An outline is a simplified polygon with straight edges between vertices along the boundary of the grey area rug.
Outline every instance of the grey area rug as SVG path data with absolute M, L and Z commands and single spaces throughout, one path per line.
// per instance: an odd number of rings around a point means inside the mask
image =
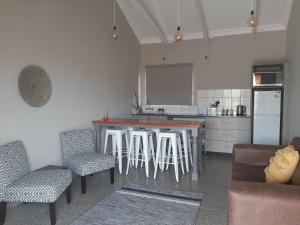
M 203 194 L 201 193 L 176 191 L 139 186 L 138 185 L 131 184 L 123 187 L 101 201 L 72 224 L 71 225 L 127 225 L 193 225 L 200 207 Z

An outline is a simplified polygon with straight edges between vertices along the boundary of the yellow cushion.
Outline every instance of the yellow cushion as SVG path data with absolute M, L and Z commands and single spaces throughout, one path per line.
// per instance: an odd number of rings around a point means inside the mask
M 281 149 L 279 149 L 275 154 L 275 156 L 270 157 L 270 162 L 269 166 L 265 168 L 266 182 L 269 183 L 288 183 L 291 178 L 292 177 L 299 160 L 299 155 L 298 151 L 294 149 L 294 146 L 290 145 L 285 148 Z

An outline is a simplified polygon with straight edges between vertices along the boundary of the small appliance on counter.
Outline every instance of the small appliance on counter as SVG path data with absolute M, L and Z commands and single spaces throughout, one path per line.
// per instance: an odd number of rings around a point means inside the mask
M 210 108 L 208 108 L 208 115 L 211 116 L 217 116 L 215 115 L 220 114 L 220 110 L 218 110 L 218 107 L 220 103 L 220 101 L 216 101 L 215 103 L 210 106 Z
M 246 116 L 246 115 L 247 109 L 246 111 L 246 106 L 242 105 L 238 105 L 236 109 L 236 116 Z

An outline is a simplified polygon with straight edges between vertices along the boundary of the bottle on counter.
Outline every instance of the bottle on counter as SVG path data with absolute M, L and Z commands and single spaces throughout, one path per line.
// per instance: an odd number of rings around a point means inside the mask
M 227 117 L 228 115 L 229 117 L 229 108 L 226 108 L 226 113 L 225 111 Z
M 232 107 L 230 110 L 230 116 L 234 116 L 234 111 Z
M 222 108 L 221 115 L 221 116 L 225 116 L 225 108 Z

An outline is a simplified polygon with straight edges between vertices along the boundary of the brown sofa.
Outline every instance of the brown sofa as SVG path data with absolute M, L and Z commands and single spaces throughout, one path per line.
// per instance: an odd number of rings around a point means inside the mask
M 300 170 L 300 162 L 298 165 L 291 181 L 289 184 L 265 184 L 265 178 L 264 169 L 269 163 L 270 157 L 283 146 L 257 145 L 235 144 L 233 151 L 232 178 L 229 194 L 228 225 L 300 225 L 300 185 Z M 299 152 L 300 149 L 300 138 L 294 138 L 292 143 Z

